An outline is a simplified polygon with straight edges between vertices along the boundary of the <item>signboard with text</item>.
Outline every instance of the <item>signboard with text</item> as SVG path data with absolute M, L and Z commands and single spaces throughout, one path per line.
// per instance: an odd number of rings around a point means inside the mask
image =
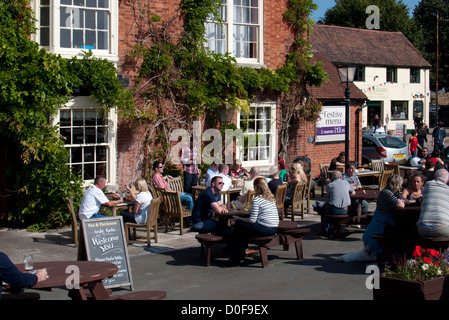
M 316 142 L 339 142 L 345 140 L 345 106 L 324 106 L 320 114 L 320 119 L 317 123 Z

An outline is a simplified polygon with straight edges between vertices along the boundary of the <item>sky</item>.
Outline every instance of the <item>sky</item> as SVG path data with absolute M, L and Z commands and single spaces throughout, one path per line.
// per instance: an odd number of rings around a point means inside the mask
M 319 6 L 318 10 L 317 10 L 312 13 L 312 17 L 316 23 L 320 18 L 324 17 L 325 11 L 335 5 L 335 1 L 333 0 L 313 0 L 315 4 Z M 410 12 L 409 12 L 411 16 L 415 7 L 420 1 L 421 0 L 402 0 L 402 3 L 406 4 L 409 8 Z

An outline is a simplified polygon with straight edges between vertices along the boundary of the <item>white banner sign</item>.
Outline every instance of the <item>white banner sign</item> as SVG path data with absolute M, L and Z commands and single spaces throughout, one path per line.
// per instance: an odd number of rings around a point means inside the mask
M 320 114 L 320 119 L 317 123 L 316 142 L 322 142 L 345 141 L 345 106 L 324 106 Z

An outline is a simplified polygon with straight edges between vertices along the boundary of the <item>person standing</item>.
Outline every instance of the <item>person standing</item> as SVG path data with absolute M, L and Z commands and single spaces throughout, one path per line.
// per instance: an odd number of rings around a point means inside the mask
M 446 130 L 445 130 L 443 122 L 439 122 L 437 126 L 438 127 L 435 127 L 432 133 L 433 143 L 433 151 L 439 151 L 440 153 L 443 152 L 444 148 L 444 140 L 446 137 Z
M 408 147 L 410 156 L 411 158 L 417 157 L 417 148 L 422 149 L 420 145 L 419 144 L 417 137 L 418 134 L 416 130 L 412 130 L 411 132 L 411 136 L 409 139 Z
M 80 220 L 88 219 L 93 218 L 100 218 L 107 217 L 98 213 L 102 204 L 111 207 L 124 201 L 118 194 L 112 194 L 113 200 L 108 199 L 102 190 L 106 185 L 106 181 L 105 177 L 101 176 L 97 176 L 94 180 L 94 185 L 90 186 L 86 191 L 82 199 L 80 206 L 79 212 L 79 216 Z
M 425 143 L 427 143 L 428 142 L 427 137 L 427 132 L 426 125 L 422 123 L 418 128 L 417 131 L 418 132 L 417 136 L 418 142 L 421 147 L 418 151 L 418 157 L 422 157 L 423 150 L 425 147 Z
M 193 144 L 193 137 L 191 137 L 190 142 L 191 146 L 185 146 L 182 150 L 182 156 L 181 161 L 183 165 L 184 183 L 184 192 L 191 194 L 192 192 L 192 186 L 196 186 L 198 182 L 198 174 L 199 172 L 197 162 L 196 163 L 197 157 L 197 148 Z

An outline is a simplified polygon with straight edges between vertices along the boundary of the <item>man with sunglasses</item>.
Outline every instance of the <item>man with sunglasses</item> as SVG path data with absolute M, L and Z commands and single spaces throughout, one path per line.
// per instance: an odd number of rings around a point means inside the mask
M 168 175 L 164 177 L 162 174 L 163 174 L 164 166 L 162 162 L 161 161 L 157 161 L 153 163 L 153 169 L 154 173 L 152 182 L 154 186 L 168 190 L 171 190 L 170 186 L 166 179 L 168 178 L 172 178 L 172 177 Z M 181 204 L 187 207 L 191 210 L 193 209 L 194 202 L 191 194 L 185 192 L 181 192 L 180 195 Z
M 218 235 L 229 235 L 230 230 L 225 223 L 223 224 L 219 223 L 215 218 L 215 213 L 227 213 L 228 211 L 221 201 L 220 192 L 223 188 L 224 183 L 223 178 L 219 176 L 214 176 L 211 181 L 211 186 L 201 193 L 196 201 L 192 212 L 191 221 L 192 231 L 211 232 Z

